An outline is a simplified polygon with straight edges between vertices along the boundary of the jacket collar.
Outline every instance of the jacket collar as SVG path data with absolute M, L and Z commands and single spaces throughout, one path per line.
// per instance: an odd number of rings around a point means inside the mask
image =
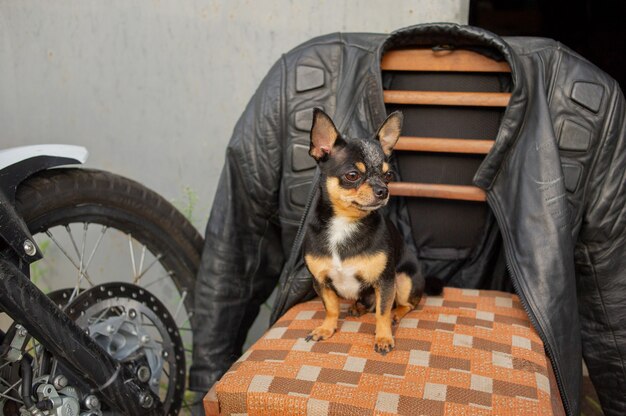
M 505 60 L 511 68 L 512 91 L 511 98 L 503 116 L 494 145 L 479 167 L 473 179 L 474 184 L 484 189 L 490 189 L 507 154 L 513 145 L 524 120 L 526 110 L 527 94 L 527 88 L 521 72 L 521 65 L 519 58 L 508 44 L 500 37 L 486 30 L 470 26 L 465 26 L 452 23 L 433 23 L 416 25 L 398 30 L 390 34 L 379 46 L 377 52 L 377 73 L 381 74 L 380 65 L 383 54 L 390 49 L 414 46 L 423 47 L 432 47 L 439 46 L 452 49 L 469 49 L 499 61 Z M 380 75 L 378 77 L 380 95 L 379 100 L 384 109 L 382 98 L 382 81 Z

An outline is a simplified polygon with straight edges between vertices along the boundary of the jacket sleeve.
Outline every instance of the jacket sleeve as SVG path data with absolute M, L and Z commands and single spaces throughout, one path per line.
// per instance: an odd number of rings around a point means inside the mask
M 626 415 L 626 130 L 626 109 L 620 88 L 615 82 L 611 97 L 611 115 L 589 176 L 588 191 L 582 225 L 576 250 L 577 284 L 581 322 L 583 353 L 590 375 L 598 393 L 605 415 Z
M 210 217 L 206 226 L 205 243 L 197 279 L 195 295 L 193 364 L 190 373 L 190 386 L 193 390 L 206 391 L 230 366 L 239 357 L 248 330 L 258 313 L 260 305 L 265 301 L 276 284 L 284 261 L 282 249 L 278 207 L 282 151 L 282 141 L 283 64 L 282 60 L 274 65 L 257 90 L 237 123 L 227 148 L 225 162 L 217 188 Z

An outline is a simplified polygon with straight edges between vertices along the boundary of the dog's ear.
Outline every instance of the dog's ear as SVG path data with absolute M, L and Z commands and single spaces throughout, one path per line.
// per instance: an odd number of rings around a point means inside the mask
M 313 113 L 313 121 L 310 136 L 310 143 L 309 154 L 318 161 L 323 159 L 330 154 L 335 142 L 338 138 L 339 134 L 332 120 L 324 111 L 319 108 L 314 108 Z
M 395 111 L 388 116 L 387 119 L 383 122 L 376 135 L 381 144 L 383 151 L 386 156 L 390 156 L 390 155 L 400 136 L 403 122 L 403 114 L 399 111 Z

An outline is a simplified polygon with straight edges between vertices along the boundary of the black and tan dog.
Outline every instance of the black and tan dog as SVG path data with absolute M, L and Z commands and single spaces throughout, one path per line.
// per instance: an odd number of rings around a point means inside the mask
M 355 301 L 349 313 L 358 316 L 376 309 L 375 350 L 383 355 L 393 349 L 392 321 L 400 319 L 417 306 L 425 287 L 425 280 L 418 271 L 417 262 L 409 256 L 398 231 L 392 223 L 380 213 L 379 209 L 388 203 L 389 196 L 387 183 L 394 178 L 389 163 L 389 157 L 400 135 L 403 117 L 400 112 L 393 112 L 380 127 L 374 138 L 349 140 L 341 137 L 329 116 L 319 109 L 315 109 L 314 113 L 309 154 L 317 161 L 321 172 L 321 195 L 314 215 L 308 226 L 304 249 L 306 265 L 313 276 L 315 289 L 322 299 L 326 310 L 326 316 L 322 324 L 310 333 L 306 340 L 325 340 L 336 332 L 339 313 L 339 297 Z

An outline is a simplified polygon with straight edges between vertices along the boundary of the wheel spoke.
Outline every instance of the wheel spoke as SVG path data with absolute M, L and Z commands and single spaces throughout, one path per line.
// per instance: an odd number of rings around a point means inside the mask
M 80 289 L 80 284 L 82 280 L 82 277 L 87 277 L 86 274 L 89 267 L 93 259 L 96 252 L 99 247 L 104 235 L 108 228 L 107 226 L 103 226 L 96 242 L 84 267 L 83 274 L 82 272 L 66 305 L 66 306 L 70 304 L 73 300 L 79 293 Z M 88 279 L 87 279 L 93 288 L 94 284 Z M 82 259 L 81 261 L 81 267 L 82 265 Z M 84 225 L 87 226 L 87 223 Z
M 53 379 L 56 373 L 57 368 L 58 364 L 58 360 L 54 358 L 52 360 L 52 366 L 50 374 L 50 378 Z
M 8 387 L 8 389 L 1 393 L 0 392 L 0 396 L 10 399 L 19 403 L 23 404 L 23 402 L 22 401 L 7 395 L 11 390 L 15 390 L 19 395 L 19 390 L 17 390 L 18 383 L 19 384 L 21 384 L 22 379 L 20 379 L 17 381 L 12 385 Z
M 10 385 L 9 381 L 5 380 L 4 378 L 0 378 L 0 383 L 5 384 L 3 385 L 9 387 L 12 385 Z M 7 364 L 11 364 L 11 362 L 7 362 L 9 363 L 5 363 Z
M 84 259 L 87 233 L 89 224 L 84 222 L 83 227 L 83 233 L 81 243 L 80 261 L 79 264 L 81 266 L 81 270 L 79 275 L 79 279 L 82 279 L 83 275 L 82 270 L 85 264 Z
M 69 224 L 65 225 L 65 229 L 71 241 L 77 255 L 79 259 L 79 279 L 81 278 L 83 269 L 84 250 L 86 237 L 86 230 L 88 226 L 88 223 L 83 223 L 83 237 L 81 242 L 82 248 L 79 250 L 78 246 L 75 240 L 72 232 L 70 228 Z
M 162 254 L 160 254 L 156 256 L 156 257 L 141 273 L 137 275 L 133 281 L 133 284 L 137 284 L 139 282 L 140 278 L 144 276 L 152 267 L 155 264 L 163 257 Z
M 45 233 L 55 244 L 64 255 L 77 270 L 78 270 L 82 269 L 77 265 L 75 261 L 67 252 L 53 235 L 51 231 L 46 229 Z M 86 280 L 93 286 L 95 286 L 91 280 L 87 272 L 85 270 L 84 275 Z
M 91 252 L 84 269 L 85 270 L 85 274 L 89 267 L 97 250 L 98 249 L 106 231 L 107 231 L 108 227 L 107 226 L 103 226 L 96 242 Z
M 183 303 L 186 297 L 187 297 L 188 291 L 186 290 L 184 290 L 180 299 L 178 303 L 173 317 L 176 322 L 179 313 L 183 305 Z
M 104 308 L 102 312 L 96 317 L 96 321 L 92 324 L 97 324 L 101 321 L 104 316 L 110 309 L 111 308 Z
M 130 253 L 132 268 L 132 273 L 133 279 L 136 279 L 138 272 L 136 268 L 135 260 L 134 255 L 134 251 L 132 241 L 132 235 L 128 234 L 129 249 Z
M 139 268 L 138 269 L 139 271 L 143 270 L 144 258 L 145 260 L 146 246 L 144 245 L 142 245 L 142 249 L 141 256 L 139 264 Z
M 170 271 L 167 275 L 163 276 L 161 276 L 154 281 L 144 285 L 145 290 L 146 289 L 153 285 L 162 281 L 168 278 L 171 278 L 172 273 Z
M 191 331 L 193 329 L 189 328 L 185 328 L 185 324 L 186 325 L 191 322 L 190 321 L 193 316 L 194 312 L 192 311 L 188 313 L 188 317 L 187 318 L 179 327 L 180 330 L 187 330 Z

